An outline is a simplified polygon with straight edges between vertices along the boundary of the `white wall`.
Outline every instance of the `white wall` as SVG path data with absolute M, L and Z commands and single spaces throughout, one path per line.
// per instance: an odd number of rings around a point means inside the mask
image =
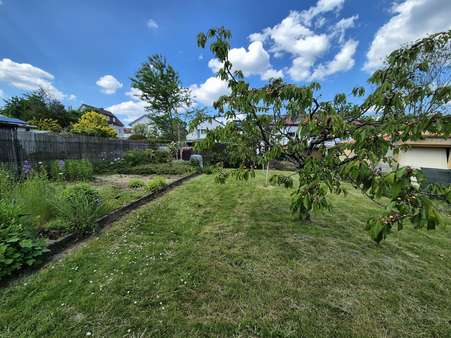
M 407 150 L 407 151 L 399 153 L 399 164 L 402 166 L 410 166 L 416 168 L 425 167 L 423 168 L 448 169 L 447 163 L 446 148 L 430 148 L 416 147 Z

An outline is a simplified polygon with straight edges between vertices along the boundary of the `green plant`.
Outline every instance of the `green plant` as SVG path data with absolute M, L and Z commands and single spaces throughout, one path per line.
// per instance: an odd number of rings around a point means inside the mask
M 78 122 L 72 125 L 71 132 L 75 134 L 79 134 L 91 136 L 107 137 L 112 138 L 116 138 L 117 136 L 115 129 L 109 126 L 107 117 L 101 114 L 94 111 L 90 111 L 83 114 L 80 118 Z
M 135 166 L 140 164 L 144 164 L 151 163 L 155 160 L 155 153 L 152 149 L 138 150 L 133 149 L 135 150 L 130 150 L 125 153 L 123 159 L 125 163 L 131 166 Z
M 228 155 L 241 166 L 237 171 L 221 171 L 217 179 L 222 184 L 229 175 L 241 179 L 251 176 L 255 168 L 265 167 L 274 159 L 289 159 L 296 169 L 295 173 L 280 174 L 271 181 L 287 187 L 297 186 L 292 195 L 291 209 L 301 220 L 309 220 L 313 212 L 331 208 L 330 197 L 332 193 L 345 194 L 344 182 L 350 182 L 367 196 L 385 208 L 384 213 L 368 220 L 368 230 L 373 240 L 379 243 L 394 229 L 401 230 L 406 223 L 418 228 L 435 229 L 439 223 L 439 217 L 428 193 L 419 189 L 412 182 L 421 182 L 421 171 L 406 167 L 400 169 L 393 156 L 406 147 L 406 142 L 419 140 L 429 133 L 446 139 L 451 133 L 451 119 L 449 103 L 451 99 L 449 61 L 451 57 L 451 30 L 430 35 L 392 52 L 387 58 L 385 64 L 368 79 L 371 86 L 353 88 L 349 96 L 344 93 L 338 93 L 330 100 L 321 100 L 320 84 L 315 82 L 302 86 L 286 82 L 282 79 L 270 79 L 264 86 L 257 88 L 248 83 L 243 73 L 230 63 L 231 32 L 222 27 L 198 34 L 198 45 L 211 50 L 221 66 L 216 75 L 227 84 L 229 94 L 222 96 L 213 104 L 217 112 L 216 117 L 228 122 L 208 131 L 207 136 L 195 145 L 197 149 L 208 150 L 216 143 L 226 143 Z M 193 120 L 198 127 L 203 121 L 211 121 L 211 116 L 202 112 Z M 380 162 L 390 164 L 390 173 L 380 170 Z M 287 126 L 295 127 L 288 133 Z
M 31 266 L 47 251 L 43 242 L 36 239 L 31 226 L 23 222 L 23 212 L 21 208 L 10 200 L 0 200 L 0 280 L 25 266 Z
M 165 178 L 160 176 L 157 176 L 148 181 L 147 185 L 147 189 L 150 191 L 153 191 L 158 190 L 163 187 L 167 184 Z
M 56 211 L 54 206 L 53 199 L 56 193 L 55 188 L 49 181 L 45 172 L 38 173 L 40 172 L 33 171 L 25 180 L 17 184 L 14 189 L 13 196 L 24 212 L 34 225 L 41 225 L 45 223 L 53 217 L 54 217 Z
M 68 224 L 68 230 L 73 233 L 79 236 L 83 236 L 95 232 L 97 228 L 95 221 L 104 211 L 105 209 L 102 199 L 99 193 L 86 183 L 79 183 L 67 187 L 62 193 L 56 205 L 58 211 L 58 215 Z
M 78 180 L 91 180 L 93 176 L 93 167 L 90 161 L 86 160 L 65 160 L 61 166 L 62 166 L 65 180 L 73 181 Z
M 37 119 L 35 118 L 27 122 L 30 124 L 37 127 L 40 130 L 50 131 L 53 132 L 58 133 L 62 131 L 62 127 L 56 119 L 49 118 L 45 118 Z
M 158 163 L 167 163 L 171 161 L 173 157 L 172 156 L 170 151 L 164 150 L 157 150 L 155 153 L 155 162 Z
M 131 179 L 128 184 L 128 187 L 132 189 L 138 189 L 144 187 L 145 185 L 144 181 L 139 179 Z
M 7 169 L 1 168 L 0 169 L 0 199 L 5 198 L 11 194 L 11 191 L 13 187 L 13 178 L 11 174 Z

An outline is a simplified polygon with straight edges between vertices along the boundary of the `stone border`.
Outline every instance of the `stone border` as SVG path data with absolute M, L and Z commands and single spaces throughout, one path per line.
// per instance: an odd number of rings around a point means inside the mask
M 13 282 L 39 270 L 53 260 L 58 255 L 70 248 L 93 237 L 96 233 L 82 237 L 78 237 L 73 234 L 66 235 L 65 237 L 55 240 L 48 240 L 47 249 L 51 251 L 43 257 L 40 264 L 30 268 L 26 268 L 16 271 L 18 272 L 0 282 L 0 288 L 9 286 Z M 108 214 L 103 216 L 96 220 L 98 227 L 100 233 L 114 222 L 132 211 L 158 198 L 186 181 L 191 179 L 200 175 L 199 173 L 193 173 L 172 182 L 158 190 L 152 192 L 124 206 L 114 210 Z

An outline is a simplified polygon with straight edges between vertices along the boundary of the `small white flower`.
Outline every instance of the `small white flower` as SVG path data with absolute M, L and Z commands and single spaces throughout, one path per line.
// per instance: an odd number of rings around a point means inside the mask
M 86 334 L 86 336 L 91 336 L 92 334 L 92 333 L 88 331 Z

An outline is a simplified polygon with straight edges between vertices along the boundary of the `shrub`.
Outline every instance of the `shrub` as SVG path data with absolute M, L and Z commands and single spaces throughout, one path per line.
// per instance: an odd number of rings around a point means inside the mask
M 1 168 L 0 169 L 0 199 L 5 198 L 10 195 L 11 191 L 13 187 L 13 178 L 9 171 L 5 169 Z
M 4 200 L 0 200 L 0 280 L 25 266 L 32 266 L 47 250 L 43 241 L 36 240 L 33 232 L 30 226 L 26 226 L 22 221 L 22 210 L 10 201 Z
M 165 178 L 160 176 L 157 176 L 153 178 L 147 183 L 147 188 L 149 191 L 153 191 L 158 190 L 166 185 L 166 180 Z
M 66 180 L 91 180 L 93 176 L 93 167 L 91 163 L 87 160 L 66 160 L 64 164 L 64 175 Z
M 69 231 L 79 236 L 90 234 L 97 230 L 95 220 L 104 212 L 104 205 L 101 197 L 99 193 L 86 183 L 79 183 L 68 187 L 64 190 L 57 205 L 58 214 L 68 225 Z
M 56 211 L 54 207 L 53 198 L 55 195 L 55 188 L 48 180 L 46 173 L 34 172 L 30 175 L 22 182 L 16 185 L 14 190 L 13 195 L 18 204 L 22 209 L 26 216 L 30 218 L 31 222 L 36 225 L 41 225 L 45 223 L 54 216 Z
M 51 161 L 49 168 L 49 176 L 53 179 L 63 179 L 68 181 L 83 180 L 91 180 L 93 176 L 94 171 L 93 166 L 90 161 L 86 160 L 58 160 L 54 161 Z
M 129 181 L 128 186 L 129 188 L 134 189 L 138 189 L 144 187 L 145 185 L 144 181 L 139 179 L 133 179 Z
M 147 137 L 143 135 L 135 134 L 133 134 L 129 136 L 128 139 L 129 140 L 146 141 L 147 141 Z
M 123 159 L 125 163 L 131 166 L 134 166 L 142 164 L 151 163 L 156 160 L 155 159 L 155 152 L 151 149 L 147 149 L 143 150 L 133 150 L 127 151 L 124 155 Z
M 98 174 L 117 173 L 118 171 L 128 167 L 130 166 L 126 164 L 124 160 L 117 158 L 119 159 L 109 160 L 101 160 L 93 162 L 93 169 L 94 173 Z
M 94 111 L 90 111 L 83 114 L 80 118 L 78 122 L 72 125 L 71 130 L 72 133 L 93 136 L 116 138 L 117 136 L 115 129 L 109 126 L 107 117 L 101 114 Z
M 163 150 L 157 150 L 155 153 L 155 162 L 158 163 L 167 163 L 171 161 L 172 160 L 172 156 L 170 152 L 171 151 Z

